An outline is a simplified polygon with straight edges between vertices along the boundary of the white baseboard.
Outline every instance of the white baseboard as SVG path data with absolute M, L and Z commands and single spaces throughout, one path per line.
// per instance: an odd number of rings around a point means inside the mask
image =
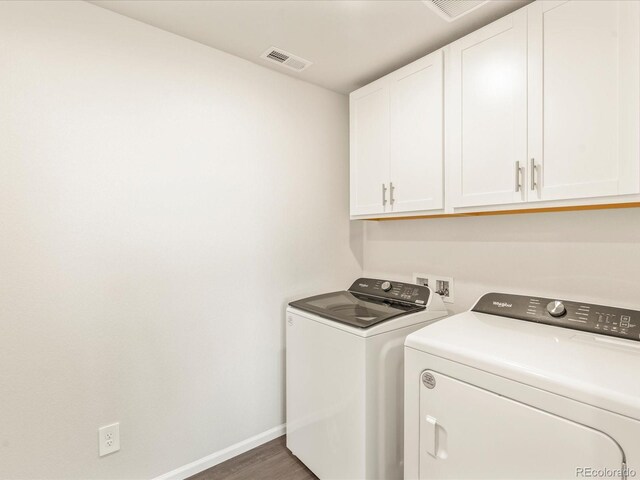
M 285 423 L 223 449 L 157 477 L 152 480 L 183 480 L 234 457 L 265 443 L 284 435 L 285 431 Z

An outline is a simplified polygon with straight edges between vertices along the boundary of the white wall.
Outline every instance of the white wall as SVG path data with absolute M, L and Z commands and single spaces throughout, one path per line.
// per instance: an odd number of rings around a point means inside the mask
M 640 209 L 609 210 L 452 218 L 381 222 L 367 222 L 364 235 L 364 267 L 366 275 L 412 280 L 414 272 L 431 273 L 454 277 L 455 303 L 446 305 L 452 313 L 470 309 L 481 294 L 491 291 L 510 292 L 580 300 L 640 309 Z
M 346 98 L 82 2 L 0 2 L 0 478 L 149 478 L 171 470 L 284 422 L 284 306 L 293 298 L 347 286 L 361 271 L 361 225 L 348 222 L 348 108 Z M 122 451 L 104 458 L 97 457 L 97 427 L 120 421 Z

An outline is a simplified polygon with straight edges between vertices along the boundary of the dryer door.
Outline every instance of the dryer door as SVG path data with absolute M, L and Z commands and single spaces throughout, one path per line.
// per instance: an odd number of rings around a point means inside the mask
M 427 370 L 423 372 L 420 393 L 420 479 L 465 479 L 469 478 L 496 479 L 567 479 L 588 476 L 587 469 L 612 469 L 610 478 L 622 477 L 624 454 L 617 442 L 604 433 L 435 372 Z

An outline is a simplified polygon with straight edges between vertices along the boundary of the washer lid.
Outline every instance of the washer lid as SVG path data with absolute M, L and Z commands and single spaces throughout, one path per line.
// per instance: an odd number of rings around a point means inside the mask
M 347 291 L 339 291 L 311 297 L 292 302 L 288 305 L 301 310 L 317 314 L 328 319 L 362 328 L 367 328 L 390 319 L 424 310 L 424 307 L 382 298 L 374 297 Z
M 595 406 L 640 420 L 640 382 L 637 377 L 640 370 L 640 342 L 621 339 L 488 314 L 469 311 L 443 319 L 409 335 L 405 343 L 406 346 L 441 357 Z

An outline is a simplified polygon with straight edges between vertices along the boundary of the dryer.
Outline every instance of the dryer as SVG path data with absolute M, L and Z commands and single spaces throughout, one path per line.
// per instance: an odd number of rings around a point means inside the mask
M 471 311 L 452 316 L 409 335 L 405 343 L 405 426 L 404 479 L 446 479 L 483 478 L 487 479 L 632 478 L 640 475 L 640 312 L 601 305 L 531 296 L 491 293 L 483 296 Z

